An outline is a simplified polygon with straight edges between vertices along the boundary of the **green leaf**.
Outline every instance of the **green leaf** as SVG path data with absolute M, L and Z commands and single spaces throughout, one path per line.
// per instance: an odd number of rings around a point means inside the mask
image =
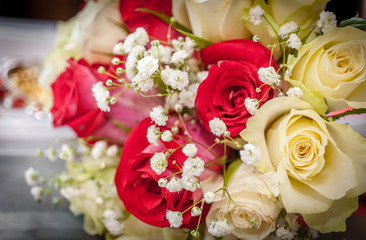
M 213 44 L 214 43 L 207 40 L 200 38 L 192 34 L 179 29 L 175 29 L 179 32 L 195 41 L 197 45 L 201 48 L 205 48 Z
M 351 109 L 353 110 L 348 110 L 342 113 L 328 117 L 329 120 L 329 117 L 332 121 L 333 119 L 333 121 L 346 116 L 351 115 L 356 115 L 366 113 L 366 109 Z
M 166 15 L 150 9 L 146 8 L 137 8 L 136 11 L 140 11 L 145 12 L 152 14 L 157 17 L 163 21 L 168 24 L 172 24 L 173 27 L 178 30 L 178 29 L 187 32 L 191 33 L 190 29 L 187 28 L 181 24 L 174 20 L 176 19 L 172 18 L 171 18 Z
M 339 27 L 343 27 L 350 26 L 363 30 L 366 29 L 366 19 L 354 17 L 353 18 L 347 19 L 342 21 L 339 25 Z
M 232 176 L 236 171 L 238 169 L 242 162 L 241 160 L 237 160 L 233 161 L 229 166 L 226 174 L 226 182 L 228 183 L 230 180 Z

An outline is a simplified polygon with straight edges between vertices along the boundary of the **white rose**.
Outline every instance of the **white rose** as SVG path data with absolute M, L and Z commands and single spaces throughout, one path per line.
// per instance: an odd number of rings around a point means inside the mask
M 275 223 L 281 208 L 270 189 L 266 184 L 265 177 L 260 172 L 256 171 L 254 166 L 242 163 L 230 179 L 227 189 L 236 205 L 234 205 L 226 196 L 221 202 L 221 197 L 216 197 L 215 201 L 212 205 L 205 221 L 209 224 L 217 218 L 220 219 L 227 219 L 229 225 L 232 229 L 232 234 L 241 239 L 253 240 L 256 239 L 263 239 L 276 229 Z M 217 196 L 222 195 L 221 191 Z
M 353 27 L 346 27 L 344 28 L 335 28 L 328 31 L 324 34 L 305 46 L 301 47 L 297 58 L 289 62 L 292 69 L 291 84 L 300 87 L 304 93 L 303 99 L 311 102 L 314 107 L 319 108 L 319 102 L 325 98 L 330 111 L 338 110 L 348 106 L 354 108 L 366 108 L 366 33 Z M 325 106 L 320 110 L 324 112 Z
M 250 0 L 244 0 L 239 1 L 235 0 L 209 0 L 205 1 L 179 0 L 173 0 L 173 15 L 177 20 L 180 23 L 192 29 L 193 34 L 204 39 L 215 42 L 232 39 L 245 38 L 249 38 L 250 34 L 246 29 L 241 19 L 242 11 L 245 8 L 250 7 Z
M 351 213 L 357 209 L 357 196 L 366 191 L 366 140 L 348 126 L 332 122 L 325 121 L 308 103 L 296 98 L 283 97 L 273 99 L 265 103 L 255 116 L 248 120 L 246 129 L 241 132 L 241 137 L 245 140 L 260 147 L 262 151 L 262 158 L 257 164 L 258 169 L 263 172 L 274 171 L 278 173 L 280 196 L 287 213 L 300 213 L 308 225 L 322 232 L 339 231 L 345 231 L 345 220 Z

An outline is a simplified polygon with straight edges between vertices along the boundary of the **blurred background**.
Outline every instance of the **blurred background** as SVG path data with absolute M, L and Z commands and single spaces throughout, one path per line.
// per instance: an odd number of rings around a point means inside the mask
M 57 207 L 52 204 L 50 199 L 40 204 L 35 203 L 24 180 L 24 170 L 31 166 L 37 169 L 47 178 L 62 170 L 64 164 L 60 161 L 53 163 L 42 158 L 36 157 L 35 149 L 40 147 L 44 149 L 54 144 L 56 139 L 67 139 L 75 136 L 69 128 L 53 129 L 49 116 L 41 111 L 37 102 L 26 102 L 17 95 L 13 96 L 8 94 L 3 85 L 0 89 L 1 104 L 0 109 L 0 240 L 41 239 L 102 239 L 98 237 L 88 236 L 82 229 L 82 218 L 73 216 L 68 210 L 68 205 L 64 203 Z M 24 73 L 29 79 L 28 91 L 34 91 L 34 79 L 40 69 L 44 57 L 52 48 L 57 29 L 57 21 L 66 21 L 76 14 L 82 5 L 83 0 L 0 0 L 0 79 L 3 79 L 5 87 L 9 87 L 5 81 L 8 76 L 3 75 L 20 63 L 33 66 L 32 71 Z M 347 222 L 347 231 L 343 233 L 325 234 L 319 239 L 366 239 L 366 211 L 353 215 Z M 338 21 L 358 15 L 366 17 L 366 1 L 353 1 L 335 0 L 328 3 L 327 10 L 335 13 Z M 358 118 L 353 119 L 345 119 L 344 122 L 351 122 L 352 127 L 366 137 L 365 120 Z

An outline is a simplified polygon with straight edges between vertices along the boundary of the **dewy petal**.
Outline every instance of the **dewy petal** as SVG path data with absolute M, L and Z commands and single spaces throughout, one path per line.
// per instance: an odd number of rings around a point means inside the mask
M 292 178 L 289 178 L 285 171 L 284 166 L 280 165 L 278 169 L 278 173 L 280 178 L 280 195 L 285 208 L 287 212 L 292 213 L 309 214 L 323 212 L 330 208 L 333 202 L 333 200 L 327 198 L 320 194 L 304 183 Z
M 304 214 L 302 215 L 306 223 L 311 227 L 318 230 L 323 233 L 326 233 L 334 231 L 346 231 L 346 220 L 358 207 L 358 197 L 354 198 L 343 198 L 339 200 L 334 201 L 331 207 L 326 212 L 315 214 L 308 214 L 310 215 Z
M 349 156 L 352 161 L 356 177 L 356 187 L 348 192 L 348 197 L 355 197 L 365 192 L 366 190 L 366 158 L 365 160 L 366 152 L 366 139 L 364 138 L 356 132 L 352 130 L 350 126 L 345 125 L 333 122 L 326 122 L 328 130 L 333 139 L 337 142 L 337 146 L 345 155 Z

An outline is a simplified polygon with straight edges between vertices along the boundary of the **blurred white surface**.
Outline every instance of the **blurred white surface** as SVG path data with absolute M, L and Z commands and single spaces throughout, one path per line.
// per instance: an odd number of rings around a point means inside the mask
M 52 47 L 53 43 L 56 33 L 56 22 L 52 21 L 21 19 L 8 18 L 0 17 L 0 59 L 5 57 L 21 55 L 34 55 L 42 57 L 45 56 Z

